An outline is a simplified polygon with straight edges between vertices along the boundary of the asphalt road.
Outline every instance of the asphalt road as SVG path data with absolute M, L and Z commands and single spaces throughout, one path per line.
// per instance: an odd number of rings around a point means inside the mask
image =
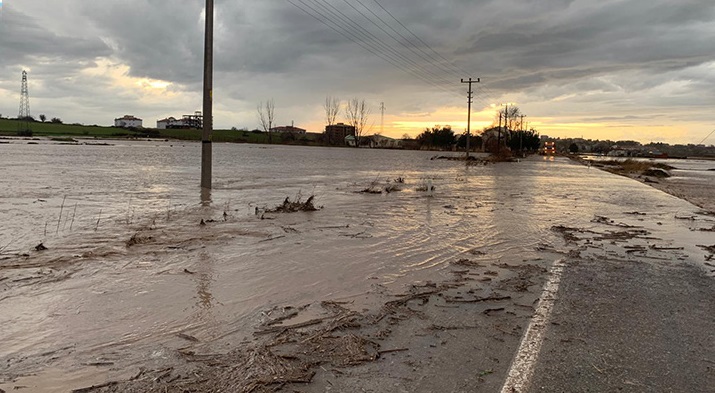
M 528 392 L 715 392 L 715 282 L 699 268 L 688 263 L 666 261 L 655 263 L 635 261 L 577 259 L 569 261 L 562 277 L 558 300 L 555 304 Z

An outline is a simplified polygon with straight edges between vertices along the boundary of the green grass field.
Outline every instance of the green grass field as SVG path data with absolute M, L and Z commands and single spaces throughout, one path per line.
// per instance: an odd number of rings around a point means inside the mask
M 164 130 L 148 129 L 143 129 L 135 131 L 112 127 L 76 125 L 35 122 L 30 124 L 33 136 L 60 137 L 129 138 L 158 138 L 201 141 L 201 130 L 168 129 Z M 248 131 L 222 130 L 214 130 L 212 134 L 212 141 L 217 142 L 248 143 L 269 143 L 268 133 L 256 133 Z M 277 134 L 272 135 L 272 144 L 291 144 L 316 145 L 315 136 L 310 134 L 292 139 L 283 137 Z M 17 136 L 20 124 L 17 120 L 0 119 L 0 136 Z
M 122 130 L 110 127 L 57 124 L 48 122 L 37 122 L 29 124 L 34 136 L 72 136 L 111 137 L 115 134 L 122 132 Z M 18 120 L 0 119 L 0 135 L 9 136 L 16 136 L 19 128 Z

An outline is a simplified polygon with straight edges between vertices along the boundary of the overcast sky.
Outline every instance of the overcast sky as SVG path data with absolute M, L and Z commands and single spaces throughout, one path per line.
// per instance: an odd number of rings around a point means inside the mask
M 493 122 L 495 109 L 489 105 L 515 101 L 539 133 L 551 136 L 698 143 L 715 127 L 715 2 L 711 0 L 428 0 L 216 0 L 214 116 L 216 128 L 258 128 L 256 107 L 262 100 L 275 100 L 277 122 L 320 131 L 324 124 L 323 102 L 326 96 L 365 99 L 372 108 L 373 132 L 381 132 L 380 102 L 385 103 L 384 134 L 391 136 L 415 135 L 431 124 L 449 124 L 461 132 L 466 126 L 466 87 L 459 78 L 482 78 L 476 87 L 472 128 L 479 130 Z M 188 114 L 201 109 L 203 45 L 203 0 L 4 0 L 0 17 L 0 114 L 17 117 L 22 69 L 28 70 L 32 116 L 60 117 L 64 122 L 107 125 L 126 113 L 143 118 L 145 126 L 155 126 L 157 119 Z M 715 144 L 715 135 L 704 143 Z

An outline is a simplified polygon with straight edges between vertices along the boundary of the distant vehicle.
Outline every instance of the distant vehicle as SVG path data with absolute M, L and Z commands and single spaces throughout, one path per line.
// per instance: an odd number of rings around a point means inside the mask
M 555 155 L 556 151 L 555 142 L 551 141 L 549 142 L 544 142 L 544 146 L 540 152 L 541 155 Z

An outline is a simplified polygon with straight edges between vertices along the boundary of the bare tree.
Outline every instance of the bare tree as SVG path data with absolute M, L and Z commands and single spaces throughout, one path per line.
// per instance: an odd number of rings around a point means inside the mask
M 359 146 L 361 138 L 367 130 L 368 126 L 369 117 L 371 110 L 364 100 L 360 100 L 357 98 L 353 98 L 347 102 L 346 115 L 348 123 L 355 128 L 356 146 Z
M 40 114 L 39 117 L 41 121 L 42 122 L 44 123 L 45 122 L 47 118 L 45 114 Z
M 275 118 L 274 117 L 274 100 L 272 99 L 265 102 L 265 104 L 262 102 L 257 106 L 258 118 L 261 126 L 264 131 L 268 133 L 269 143 L 272 143 L 272 130 Z
M 505 129 L 510 130 L 516 130 L 522 113 L 519 107 L 515 105 L 509 105 L 499 109 L 495 116 L 494 125 L 501 124 Z M 501 116 L 501 120 L 497 120 L 500 118 Z
M 326 124 L 331 125 L 335 124 L 335 121 L 340 110 L 341 102 L 339 98 L 335 97 L 327 96 L 325 100 L 324 107 L 326 119 Z

